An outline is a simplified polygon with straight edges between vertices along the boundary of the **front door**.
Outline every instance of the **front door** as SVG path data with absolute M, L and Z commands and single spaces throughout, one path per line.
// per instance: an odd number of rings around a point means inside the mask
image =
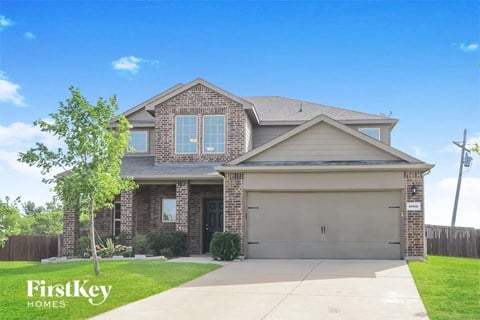
M 209 252 L 209 248 L 212 237 L 214 232 L 223 232 L 223 199 L 204 199 L 204 224 L 203 245 L 203 252 Z

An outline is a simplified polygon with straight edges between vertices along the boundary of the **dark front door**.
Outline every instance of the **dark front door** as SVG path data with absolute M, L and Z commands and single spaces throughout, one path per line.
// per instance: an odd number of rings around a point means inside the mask
M 223 232 L 223 199 L 205 199 L 204 204 L 204 224 L 203 247 L 203 252 L 209 252 L 209 246 L 214 232 Z

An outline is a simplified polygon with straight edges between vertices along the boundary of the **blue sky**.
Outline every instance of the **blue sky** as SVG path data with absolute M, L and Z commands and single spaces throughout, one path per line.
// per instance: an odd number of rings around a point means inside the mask
M 39 140 L 55 145 L 55 140 L 41 134 L 30 125 L 34 119 L 48 117 L 67 96 L 70 84 L 76 86 L 91 100 L 116 94 L 122 112 L 175 84 L 201 77 L 237 95 L 278 95 L 377 114 L 382 113 L 401 119 L 392 134 L 392 145 L 437 166 L 427 178 L 426 222 L 444 224 L 450 223 L 459 157 L 451 141 L 460 139 L 464 128 L 469 129 L 469 143 L 480 140 L 480 83 L 479 79 L 480 61 L 479 1 L 399 2 L 354 1 L 334 2 L 118 2 L 16 1 L 4 0 L 0 5 L 0 196 L 17 196 L 40 203 L 49 200 L 48 187 L 41 184 L 38 171 L 15 163 L 16 154 Z M 465 173 L 457 224 L 480 227 L 480 205 L 477 199 L 480 194 L 480 157 L 474 156 L 473 166 Z

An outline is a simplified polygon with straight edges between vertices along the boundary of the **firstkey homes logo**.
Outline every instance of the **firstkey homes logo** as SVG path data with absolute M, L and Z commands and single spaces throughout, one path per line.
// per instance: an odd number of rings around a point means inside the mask
M 89 280 L 75 280 L 64 283 L 49 284 L 44 280 L 27 280 L 27 298 L 34 298 L 28 301 L 27 306 L 30 307 L 42 308 L 46 307 L 59 308 L 63 308 L 68 304 L 68 299 L 75 298 L 82 298 L 87 300 L 90 305 L 95 306 L 101 305 L 106 301 L 110 294 L 112 286 L 98 285 L 89 285 Z

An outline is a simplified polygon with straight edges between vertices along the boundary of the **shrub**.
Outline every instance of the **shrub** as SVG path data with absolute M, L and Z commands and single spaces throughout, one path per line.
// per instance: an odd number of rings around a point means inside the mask
M 133 240 L 133 246 L 136 254 L 146 254 L 149 252 L 150 248 L 150 244 L 149 240 L 146 235 L 144 235 L 138 234 L 140 235 L 136 235 Z
M 110 238 L 109 237 L 106 241 L 104 246 L 100 246 L 99 250 L 97 250 L 99 254 L 102 258 L 112 258 L 115 253 L 115 246 L 112 239 Z
M 173 257 L 174 256 L 171 248 L 164 248 L 160 250 L 160 254 L 161 256 L 165 256 L 167 258 Z
M 91 256 L 90 243 L 90 239 L 85 236 L 81 236 L 75 243 L 75 256 L 82 258 L 88 258 Z
M 156 255 L 161 255 L 160 251 L 163 249 L 168 248 L 172 250 L 172 256 L 185 256 L 187 247 L 187 234 L 179 231 L 173 232 L 165 232 L 151 233 L 147 235 L 147 238 L 150 243 L 150 248 L 154 251 Z
M 120 244 L 124 245 L 126 242 L 126 233 L 123 231 L 122 230 L 116 238 L 115 236 L 115 244 Z
M 129 246 L 122 245 L 120 244 L 115 245 L 114 256 L 132 257 L 134 256 L 133 247 Z
M 214 232 L 210 245 L 210 252 L 215 259 L 230 261 L 235 259 L 239 256 L 240 252 L 240 238 L 238 234 L 231 233 L 227 232 Z

